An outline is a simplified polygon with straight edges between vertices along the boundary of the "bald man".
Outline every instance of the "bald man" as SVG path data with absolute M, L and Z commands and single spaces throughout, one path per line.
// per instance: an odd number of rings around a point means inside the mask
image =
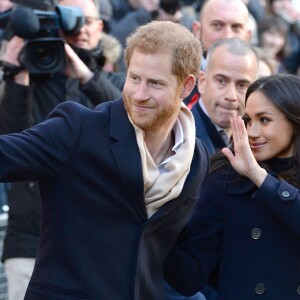
M 247 7 L 242 0 L 206 0 L 203 5 L 199 15 L 199 21 L 194 21 L 193 26 L 193 31 L 196 37 L 200 39 L 205 52 L 205 54 L 212 44 L 218 40 L 226 38 L 239 38 L 245 41 L 249 41 L 251 37 L 251 32 L 248 26 L 249 11 Z
M 199 16 L 199 21 L 194 21 L 192 28 L 195 36 L 201 41 L 203 48 L 203 56 L 201 68 L 203 71 L 206 66 L 206 54 L 211 45 L 218 40 L 226 38 L 237 38 L 249 42 L 251 38 L 252 34 L 251 30 L 248 25 L 249 19 L 249 12 L 247 7 L 242 0 L 206 0 L 203 4 Z M 190 109 L 199 99 L 200 95 L 196 86 L 190 95 L 184 101 Z

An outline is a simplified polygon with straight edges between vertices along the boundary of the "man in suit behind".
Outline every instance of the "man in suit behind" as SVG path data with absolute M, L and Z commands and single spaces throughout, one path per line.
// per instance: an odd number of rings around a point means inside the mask
M 252 33 L 248 25 L 249 21 L 249 12 L 247 7 L 242 0 L 205 0 L 202 5 L 199 15 L 199 21 L 194 21 L 192 28 L 194 34 L 201 42 L 203 49 L 203 56 L 201 65 L 201 69 L 205 71 L 207 52 L 214 42 L 221 39 L 228 38 L 239 38 L 247 42 L 251 40 Z M 200 95 L 199 94 L 197 86 L 195 87 L 188 97 L 184 101 L 190 109 L 198 100 Z
M 60 104 L 52 111 L 46 120 L 18 134 L 0 136 L 0 181 L 38 180 L 41 194 L 42 219 L 39 245 L 34 270 L 25 296 L 26 300 L 99 299 L 130 300 L 142 300 L 164 299 L 163 284 L 163 266 L 165 258 L 186 223 L 208 169 L 208 154 L 202 142 L 195 137 L 194 120 L 190 111 L 182 102 L 194 86 L 201 60 L 201 44 L 190 31 L 181 25 L 168 21 L 156 21 L 141 27 L 128 39 L 125 54 L 128 71 L 122 99 L 104 103 L 92 109 L 71 101 Z
M 229 144 L 231 132 L 230 125 L 229 116 L 236 112 L 243 115 L 244 109 L 244 99 L 247 88 L 256 77 L 257 69 L 257 60 L 256 55 L 248 43 L 238 38 L 226 38 L 217 41 L 212 45 L 207 54 L 207 60 L 206 71 L 200 71 L 198 83 L 199 92 L 202 96 L 197 103 L 193 104 L 192 111 L 195 120 L 196 130 L 196 136 L 202 140 L 206 146 L 210 155 L 214 154 L 217 150 L 226 146 Z M 199 292 L 190 298 L 179 294 L 170 287 L 166 285 L 169 300 L 202 299 L 203 297 Z M 213 300 L 217 297 L 216 291 L 210 287 L 215 287 L 218 278 L 212 278 L 211 282 L 201 290 L 206 299 Z
M 208 51 L 207 60 L 206 71 L 200 71 L 198 82 L 198 86 L 201 97 L 197 103 L 193 106 L 192 111 L 195 119 L 196 129 L 196 136 L 202 139 L 210 154 L 214 154 L 219 149 L 228 146 L 231 136 L 230 121 L 230 117 L 234 112 L 242 116 L 244 112 L 244 100 L 246 91 L 249 85 L 256 79 L 257 73 L 257 58 L 255 52 L 249 44 L 237 38 L 227 38 L 215 42 Z

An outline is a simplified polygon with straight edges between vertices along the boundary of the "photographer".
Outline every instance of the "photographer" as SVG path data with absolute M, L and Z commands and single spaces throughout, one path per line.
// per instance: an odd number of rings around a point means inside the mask
M 1 58 L 2 61 L 9 65 L 14 72 L 5 73 L 4 92 L 1 96 L 2 105 L 0 114 L 4 119 L 8 131 L 15 132 L 15 123 L 22 118 L 27 117 L 27 126 L 41 122 L 56 105 L 67 100 L 71 100 L 90 107 L 106 101 L 112 100 L 121 96 L 120 90 L 125 79 L 122 74 L 107 73 L 102 71 L 99 61 L 103 61 L 101 46 L 101 36 L 103 24 L 98 13 L 98 8 L 93 0 L 63 0 L 58 3 L 65 6 L 77 6 L 81 8 L 85 17 L 85 23 L 77 34 L 71 35 L 62 34 L 66 41 L 65 50 L 68 63 L 65 73 L 45 74 L 30 74 L 27 70 L 23 69 L 19 61 L 19 55 L 24 45 L 24 40 L 15 35 L 7 44 L 6 49 Z M 13 183 L 9 196 L 10 211 L 2 258 L 4 262 L 8 285 L 9 300 L 19 300 L 23 299 L 34 265 L 40 231 L 40 198 L 38 185 L 35 181 Z M 12 116 L 8 111 L 9 103 L 13 104 L 18 102 L 20 106 L 24 104 L 24 110 L 20 109 Z M 27 104 L 31 106 L 31 117 L 24 113 Z

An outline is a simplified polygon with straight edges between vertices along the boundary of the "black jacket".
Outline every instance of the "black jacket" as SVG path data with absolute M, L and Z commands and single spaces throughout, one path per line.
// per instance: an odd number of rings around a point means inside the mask
M 42 227 L 35 267 L 25 296 L 26 300 L 90 299 L 143 300 L 164 299 L 163 288 L 163 268 L 164 260 L 188 219 L 208 169 L 208 154 L 202 142 L 197 140 L 190 170 L 180 195 L 165 204 L 153 215 L 148 219 L 146 211 L 141 159 L 134 129 L 129 121 L 122 99 L 102 104 L 91 110 L 73 102 L 63 103 L 52 112 L 48 120 L 20 134 L 4 136 L 0 137 L 0 180 L 27 180 L 38 179 L 41 193 L 42 213 Z
M 217 151 L 227 146 L 226 144 L 217 130 L 216 127 L 208 116 L 205 114 L 200 105 L 198 101 L 192 108 L 192 112 L 195 120 L 196 132 L 196 136 L 202 140 L 206 146 L 210 155 L 214 154 Z
M 53 76 L 32 76 L 30 87 L 21 86 L 15 83 L 11 79 L 6 81 L 1 103 L 0 116 L 1 116 L 0 127 L 1 133 L 20 132 L 20 131 L 44 120 L 53 109 L 57 105 L 67 100 L 71 100 L 91 107 L 105 101 L 112 100 L 120 97 L 121 92 L 118 88 L 114 86 L 109 75 L 103 72 L 96 71 L 94 77 L 84 85 L 80 85 L 78 81 L 66 77 L 65 75 L 58 73 Z M 39 188 L 37 182 L 31 180 L 22 182 L 13 182 L 8 193 L 8 198 L 10 210 L 7 229 L 3 247 L 2 261 L 8 258 L 23 257 L 35 258 L 40 232 L 41 213 Z

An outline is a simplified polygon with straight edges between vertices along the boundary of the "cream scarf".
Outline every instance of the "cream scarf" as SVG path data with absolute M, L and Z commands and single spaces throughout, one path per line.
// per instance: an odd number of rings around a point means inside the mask
M 183 143 L 176 152 L 176 153 L 172 158 L 165 166 L 165 172 L 161 174 L 160 173 L 158 168 L 151 156 L 144 141 L 144 131 L 133 124 L 129 116 L 128 115 L 130 121 L 134 127 L 142 162 L 144 184 L 145 200 L 147 212 L 149 218 L 165 203 L 177 197 L 181 193 L 184 183 L 189 172 L 195 145 L 195 123 L 192 114 L 188 108 L 182 103 L 178 117 L 183 129 L 184 139 Z

